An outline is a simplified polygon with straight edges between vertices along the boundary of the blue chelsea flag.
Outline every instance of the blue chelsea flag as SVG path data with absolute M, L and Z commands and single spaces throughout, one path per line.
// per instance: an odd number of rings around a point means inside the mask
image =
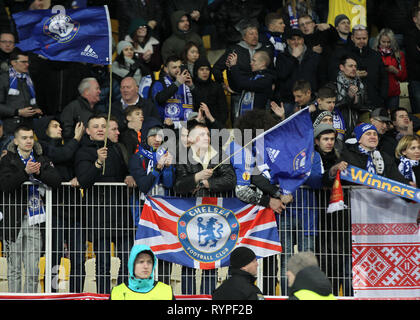
M 264 165 L 268 166 L 270 176 L 273 183 L 279 184 L 280 188 L 284 194 L 288 194 L 292 193 L 301 185 L 306 181 L 311 172 L 314 148 L 313 125 L 310 116 L 308 107 L 296 113 L 256 138 L 256 148 L 258 155 L 259 161 L 263 161 Z
M 92 7 L 74 10 L 70 9 L 65 9 L 61 6 L 56 6 L 53 9 L 45 10 L 26 11 L 13 14 L 17 29 L 19 42 L 16 46 L 22 50 L 37 53 L 51 60 L 81 62 L 104 65 L 108 65 L 112 63 L 112 39 L 110 18 L 107 6 L 99 7 Z

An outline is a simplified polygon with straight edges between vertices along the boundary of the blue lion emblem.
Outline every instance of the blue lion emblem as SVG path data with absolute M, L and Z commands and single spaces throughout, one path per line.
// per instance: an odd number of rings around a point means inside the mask
M 211 240 L 214 243 L 209 246 L 211 247 L 215 247 L 217 243 L 221 238 L 223 233 L 223 224 L 217 222 L 217 219 L 212 217 L 208 220 L 206 225 L 202 224 L 203 218 L 200 217 L 196 220 L 198 221 L 199 233 L 198 232 L 199 240 L 199 245 L 204 247 L 205 245 L 206 247 Z M 204 236 L 204 243 L 201 243 L 201 237 Z M 219 223 L 219 226 L 216 231 L 215 225 Z

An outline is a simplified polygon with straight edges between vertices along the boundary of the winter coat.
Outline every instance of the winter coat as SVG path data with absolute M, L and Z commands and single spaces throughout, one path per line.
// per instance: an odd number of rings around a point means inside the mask
M 274 96 L 277 101 L 293 103 L 294 102 L 293 89 L 292 91 L 293 86 L 297 80 L 305 80 L 310 83 L 312 92 L 316 92 L 318 89 L 318 83 L 319 73 L 318 71 L 320 59 L 320 55 L 307 48 L 304 53 L 301 61 L 291 55 L 288 48 L 286 48 L 285 52 L 278 55 L 276 63 L 276 69 L 277 75 L 276 86 Z
M 199 59 L 194 65 L 193 79 L 194 87 L 192 91 L 193 96 L 194 108 L 193 106 L 194 111 L 198 112 L 201 103 L 204 102 L 209 108 L 210 112 L 215 119 L 217 123 L 214 127 L 223 128 L 224 129 L 228 114 L 228 109 L 226 97 L 223 88 L 220 83 L 215 82 L 211 78 L 211 67 L 209 63 Z M 197 77 L 197 71 L 201 66 L 206 66 L 210 68 L 210 75 L 208 80 L 204 81 Z
M 391 72 L 387 72 L 388 74 L 388 97 L 399 96 L 401 92 L 400 87 L 400 82 L 406 81 L 407 75 L 406 61 L 404 52 L 400 51 L 400 59 L 398 59 L 393 55 L 388 55 L 386 56 L 382 55 L 381 57 L 385 66 L 392 66 L 396 67 L 399 71 L 399 73 L 395 74 Z
M 328 73 L 330 81 L 336 81 L 339 70 L 339 61 L 342 56 L 347 54 L 353 57 L 356 61 L 358 70 L 366 70 L 368 74 L 366 78 L 361 78 L 364 84 L 367 89 L 367 93 L 371 108 L 378 107 L 382 107 L 386 98 L 388 97 L 388 76 L 383 62 L 379 53 L 369 47 L 365 47 L 360 49 L 354 45 L 352 40 L 349 45 L 335 51 L 332 55 Z
M 332 293 L 331 283 L 324 273 L 320 270 L 318 266 L 310 266 L 303 269 L 296 274 L 296 277 L 292 286 L 290 289 L 289 300 L 336 300 Z
M 232 276 L 226 280 L 213 292 L 212 296 L 212 300 L 264 300 L 262 293 L 258 287 L 254 283 L 256 279 L 254 276 L 247 272 L 240 269 L 231 269 Z
M 32 127 L 33 119 L 38 117 L 38 115 L 28 118 L 22 117 L 17 114 L 19 109 L 25 108 L 31 106 L 34 108 L 38 108 L 38 105 L 31 105 L 30 101 L 31 97 L 29 89 L 26 81 L 22 79 L 18 79 L 18 84 L 17 89 L 21 92 L 17 95 L 9 95 L 9 73 L 0 73 L 0 119 L 2 119 L 4 132 L 7 133 L 13 134 L 15 129 L 20 125 L 24 125 Z
M 256 51 L 263 50 L 267 51 L 270 54 L 272 54 L 271 48 L 269 45 L 263 46 L 260 42 L 254 49 L 250 49 L 244 41 L 240 41 L 239 43 L 229 46 L 224 53 L 216 62 L 213 66 L 213 74 L 216 82 L 223 83 L 224 81 L 223 72 L 226 70 L 227 79 L 232 90 L 238 93 L 242 90 L 236 86 L 232 80 L 231 71 L 226 65 L 226 61 L 228 56 L 234 51 L 237 55 L 237 66 L 243 74 L 248 75 L 248 73 L 250 78 L 252 74 L 251 66 L 250 68 L 251 57 Z
M 358 145 L 357 143 L 352 145 L 347 145 L 347 147 L 342 153 L 340 158 L 337 162 L 346 161 L 350 165 L 366 170 L 368 158 L 368 156 L 359 152 Z M 380 153 L 384 162 L 384 172 L 380 175 L 390 179 L 404 184 L 408 184 L 408 182 L 399 172 L 394 158 L 390 157 L 387 153 L 380 151 Z
M 118 9 L 119 33 L 120 40 L 124 39 L 129 32 L 129 27 L 132 20 L 136 18 L 141 18 L 148 22 L 154 19 L 157 23 L 157 27 L 155 27 L 159 30 L 161 25 L 163 16 L 163 11 L 159 0 L 149 0 L 145 1 L 137 0 L 119 0 L 117 5 Z M 153 31 L 153 35 L 157 37 L 158 32 Z
M 51 120 L 57 119 L 52 116 L 46 116 L 34 121 L 34 129 L 39 143 L 41 144 L 44 155 L 46 156 L 51 160 L 55 167 L 59 172 L 63 182 L 67 182 L 75 177 L 74 168 L 73 166 L 75 154 L 79 147 L 79 142 L 75 139 L 70 139 L 65 143 L 63 143 L 62 139 L 53 139 L 46 135 L 46 131 Z
M 154 163 L 153 167 L 150 172 L 148 172 L 149 162 L 152 161 L 138 152 L 130 157 L 129 164 L 129 171 L 131 176 L 133 176 L 140 191 L 146 194 L 157 184 L 162 184 L 163 187 L 168 189 L 172 188 L 175 178 L 175 168 L 173 164 L 168 167 L 164 167 L 160 170 L 157 169 L 157 163 Z M 162 127 L 162 124 L 156 119 L 153 118 L 144 123 L 141 131 L 142 139 L 141 147 L 146 150 L 153 151 L 151 147 L 147 143 L 147 136 L 150 129 L 154 127 Z
M 87 227 L 92 228 L 108 228 L 129 227 L 132 219 L 127 215 L 120 212 L 122 206 L 115 207 L 116 204 L 124 205 L 125 198 L 122 192 L 117 192 L 111 187 L 92 187 L 97 182 L 122 183 L 128 174 L 128 170 L 123 157 L 121 150 L 117 144 L 107 141 L 108 155 L 105 164 L 105 171 L 103 175 L 103 168 L 98 168 L 94 165 L 98 157 L 97 153 L 97 149 L 104 147 L 104 141 L 94 141 L 85 135 L 82 139 L 80 147 L 76 153 L 74 166 L 76 175 L 80 185 L 80 188 L 84 190 L 83 207 L 85 217 L 81 220 L 85 224 L 87 220 Z
M 189 14 L 196 10 L 200 12 L 200 17 L 198 21 L 192 20 L 192 24 L 191 27 L 194 32 L 201 34 L 202 29 L 207 25 L 209 17 L 207 7 L 207 0 L 169 0 L 166 5 L 168 14 L 169 17 L 174 11 L 182 10 Z
M 404 39 L 406 58 L 407 63 L 408 81 L 420 81 L 420 52 L 418 48 L 420 44 L 420 30 L 411 22 L 410 27 L 404 35 Z
M 178 29 L 178 23 L 185 14 L 191 22 L 191 17 L 184 11 L 180 10 L 175 12 L 171 15 L 172 35 L 163 42 L 161 52 L 164 63 L 168 57 L 173 55 L 181 57 L 184 50 L 185 46 L 188 42 L 193 42 L 198 47 L 200 56 L 206 56 L 206 51 L 204 47 L 203 42 L 201 38 L 198 34 L 191 30 L 191 23 L 190 24 L 190 28 L 187 32 L 183 32 Z
M 78 98 L 67 105 L 62 112 L 60 116 L 60 120 L 62 124 L 62 135 L 65 140 L 72 139 L 74 136 L 74 129 L 77 122 L 82 121 L 86 129 L 89 118 L 97 112 L 90 107 L 89 103 L 86 99 L 80 96 Z
M 236 183 L 236 175 L 231 163 L 227 164 L 222 164 L 213 171 L 213 175 L 208 180 L 210 188 L 208 189 L 202 187 L 198 189 L 194 195 L 197 196 L 208 196 L 214 192 L 228 192 L 234 190 Z M 174 186 L 174 192 L 181 194 L 191 194 L 196 189 L 197 185 L 194 178 L 195 174 L 203 170 L 203 164 L 198 162 L 193 163 L 191 159 L 188 159 L 188 164 L 176 164 L 176 180 Z M 210 169 L 214 168 L 222 159 L 222 151 L 216 152 L 213 148 L 212 154 L 213 152 L 211 159 L 218 157 L 219 161 L 215 163 L 211 160 L 206 168 Z M 192 149 L 188 147 L 187 152 L 192 154 Z
M 150 99 L 144 99 L 139 96 L 139 99 L 136 105 L 141 107 L 143 114 L 145 120 L 151 117 L 153 117 L 160 120 L 160 116 L 158 111 L 156 107 Z M 127 127 L 127 122 L 125 112 L 121 100 L 114 102 L 111 106 L 111 114 L 115 116 L 118 120 L 119 130 L 122 131 Z
M 3 213 L 3 220 L 0 221 L 0 237 L 5 240 L 15 241 L 20 229 L 24 213 L 27 211 L 28 193 L 26 188 L 21 188 L 22 183 L 30 181 L 29 176 L 25 170 L 25 165 L 18 154 L 16 145 L 12 142 L 8 146 L 7 153 L 0 161 L 0 191 L 4 192 L 9 204 L 0 209 Z M 41 144 L 35 142 L 33 149 L 35 161 L 41 163 L 40 174 L 38 175 L 34 174 L 34 178 L 40 181 L 53 189 L 59 188 L 61 181 L 59 173 L 54 167 L 49 159 L 43 155 Z
M 231 67 L 231 79 L 235 87 L 240 89 L 246 92 L 254 92 L 254 99 L 253 108 L 260 109 L 266 109 L 268 104 L 269 104 L 273 94 L 273 89 L 272 89 L 276 76 L 275 72 L 269 69 L 266 69 L 254 72 L 251 73 L 251 77 L 247 74 L 243 74 L 237 65 Z

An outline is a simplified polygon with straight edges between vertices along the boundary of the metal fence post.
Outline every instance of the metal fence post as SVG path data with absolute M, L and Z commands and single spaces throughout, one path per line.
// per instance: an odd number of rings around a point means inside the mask
M 45 287 L 45 293 L 51 293 L 51 282 L 52 278 L 51 273 L 52 269 L 51 265 L 52 259 L 52 192 L 51 188 L 47 188 L 46 193 L 46 211 L 45 234 L 45 283 L 44 281 Z

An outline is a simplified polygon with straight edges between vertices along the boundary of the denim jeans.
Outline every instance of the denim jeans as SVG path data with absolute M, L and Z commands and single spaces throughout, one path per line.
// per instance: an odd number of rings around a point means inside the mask
M 25 281 L 23 291 L 25 293 L 34 293 L 38 292 L 39 264 L 43 241 L 40 226 L 38 225 L 29 226 L 27 216 L 24 215 L 21 226 L 21 228 L 15 241 L 8 241 L 7 246 L 8 278 L 8 292 L 18 293 L 22 292 L 22 261 L 25 269 Z

